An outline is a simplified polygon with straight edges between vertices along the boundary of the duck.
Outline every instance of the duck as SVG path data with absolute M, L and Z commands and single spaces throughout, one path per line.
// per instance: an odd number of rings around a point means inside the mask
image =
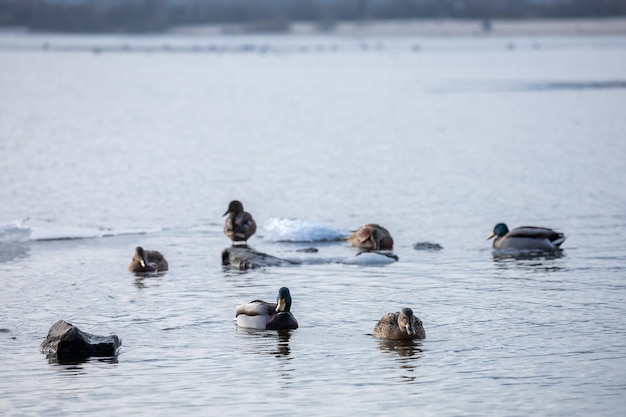
M 560 250 L 560 246 L 566 239 L 565 235 L 550 228 L 533 226 L 524 226 L 515 228 L 510 231 L 505 223 L 497 223 L 487 240 L 496 237 L 493 243 L 493 249 L 509 249 L 533 251 L 551 251 Z
M 414 315 L 411 308 L 403 308 L 400 312 L 388 313 L 381 318 L 374 327 L 374 336 L 378 338 L 394 340 L 401 340 L 424 339 L 426 336 L 422 321 L 418 317 Z
M 298 323 L 295 317 L 290 311 L 292 300 L 288 287 L 281 287 L 278 292 L 276 303 L 270 303 L 260 300 L 254 300 L 245 304 L 238 305 L 235 310 L 237 326 L 245 328 L 268 330 L 298 329 Z
M 224 230 L 224 234 L 234 242 L 246 242 L 256 231 L 256 223 L 251 214 L 245 211 L 241 202 L 237 200 L 230 201 L 227 211 L 226 211 L 223 216 L 228 215 L 225 222 Z
M 135 248 L 134 255 L 128 267 L 129 271 L 137 273 L 150 272 L 168 271 L 168 263 L 164 257 L 160 252 L 152 250 L 145 250 L 140 246 Z
M 368 250 L 389 250 L 393 249 L 393 239 L 389 231 L 385 228 L 377 224 L 370 223 L 362 226 L 357 230 L 345 238 L 353 246 Z

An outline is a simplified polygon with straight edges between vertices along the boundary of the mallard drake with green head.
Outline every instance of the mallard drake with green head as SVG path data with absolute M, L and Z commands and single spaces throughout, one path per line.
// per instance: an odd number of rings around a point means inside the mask
M 225 222 L 224 230 L 224 234 L 234 242 L 246 242 L 256 231 L 256 223 L 250 213 L 245 211 L 241 202 L 233 199 L 229 204 L 227 211 L 224 214 L 224 216 L 228 215 Z
M 345 238 L 353 246 L 368 250 L 389 250 L 393 249 L 393 239 L 387 229 L 377 224 L 367 224 L 362 226 L 356 231 Z
M 292 329 L 298 328 L 298 322 L 290 311 L 292 301 L 289 289 L 285 287 L 280 288 L 276 299 L 276 303 L 270 303 L 260 300 L 255 300 L 245 304 L 236 306 L 236 321 L 238 326 L 246 328 L 271 330 Z
M 398 340 L 424 339 L 426 336 L 422 321 L 414 315 L 412 309 L 408 308 L 403 308 L 400 312 L 390 313 L 383 316 L 377 323 L 374 328 L 374 336 L 378 338 Z
M 160 252 L 151 250 L 145 250 L 140 246 L 136 247 L 134 255 L 128 267 L 129 271 L 137 273 L 166 271 L 168 269 L 168 263 L 164 257 Z
M 510 231 L 505 223 L 498 223 L 486 240 L 496 237 L 493 243 L 493 248 L 498 249 L 508 249 L 534 251 L 552 251 L 559 250 L 561 245 L 566 239 L 564 234 L 545 227 L 527 226 L 517 227 Z

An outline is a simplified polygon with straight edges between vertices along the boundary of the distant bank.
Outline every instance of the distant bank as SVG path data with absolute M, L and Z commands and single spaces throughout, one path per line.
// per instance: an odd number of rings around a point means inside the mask
M 520 35 L 626 35 L 626 17 L 609 18 L 549 19 L 509 20 L 500 19 L 490 20 L 428 19 L 402 20 L 377 20 L 354 22 L 337 22 L 330 26 L 321 26 L 315 23 L 303 23 L 299 22 L 277 25 L 271 22 L 248 24 L 217 24 L 180 26 L 171 29 L 167 32 L 192 35 L 212 35 L 233 34 L 276 33 L 300 35 L 315 34 L 327 34 L 349 36 L 457 36 L 480 35 L 501 35 L 505 36 Z

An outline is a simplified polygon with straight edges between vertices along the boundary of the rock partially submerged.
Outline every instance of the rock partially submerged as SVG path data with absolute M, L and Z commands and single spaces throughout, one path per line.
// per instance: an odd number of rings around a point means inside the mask
M 305 253 L 318 253 L 319 251 L 317 248 L 313 247 L 309 247 L 305 248 L 297 249 L 296 252 Z
M 41 343 L 40 347 L 42 352 L 50 356 L 55 356 L 60 359 L 84 358 L 93 356 L 100 357 L 115 356 L 122 343 L 120 338 L 116 335 L 106 336 L 99 336 L 90 334 L 82 331 L 75 326 L 63 320 L 59 320 L 50 328 L 46 339 Z
M 413 245 L 414 249 L 417 250 L 435 251 L 439 251 L 443 249 L 443 247 L 439 244 L 426 241 L 424 242 L 418 242 Z
M 242 270 L 254 269 L 256 268 L 278 266 L 287 266 L 295 264 L 293 262 L 260 252 L 254 250 L 246 246 L 233 246 L 223 250 L 222 255 L 222 263 L 223 265 Z

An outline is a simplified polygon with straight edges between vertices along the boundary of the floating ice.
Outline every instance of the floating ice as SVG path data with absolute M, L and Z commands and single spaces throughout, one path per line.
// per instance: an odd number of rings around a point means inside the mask
M 128 235 L 139 235 L 148 233 L 144 230 L 115 230 L 99 228 L 87 228 L 65 227 L 59 228 L 33 228 L 31 238 L 32 240 L 39 241 L 67 240 L 84 239 L 90 239 Z
M 132 235 L 144 234 L 155 231 L 127 229 L 128 230 L 113 230 L 105 228 L 88 228 L 66 227 L 31 227 L 25 226 L 16 221 L 12 223 L 0 223 L 0 243 L 6 243 L 36 241 L 48 241 L 63 240 L 86 239 L 99 238 L 115 236 Z
M 264 223 L 264 238 L 271 241 L 278 242 L 305 242 L 328 241 L 333 241 L 342 240 L 347 234 L 344 232 L 324 225 L 318 224 L 304 220 L 296 219 L 285 219 L 273 218 Z
M 29 240 L 32 230 L 30 227 L 24 226 L 18 222 L 14 222 L 10 223 L 0 223 L 0 243 L 19 242 L 23 242 Z

